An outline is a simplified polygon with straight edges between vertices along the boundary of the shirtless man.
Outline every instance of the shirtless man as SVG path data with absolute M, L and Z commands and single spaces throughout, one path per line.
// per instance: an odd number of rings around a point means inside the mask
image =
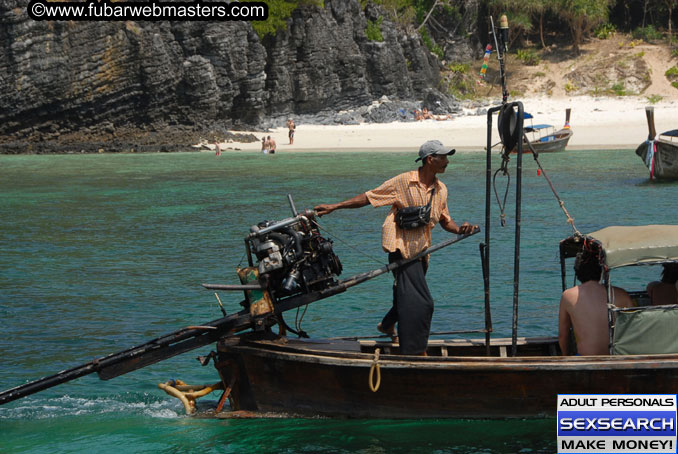
M 678 304 L 678 263 L 667 263 L 663 265 L 663 270 L 661 276 L 661 281 L 656 281 L 652 282 L 647 285 L 647 292 L 651 301 L 651 305 L 667 305 Z
M 277 147 L 275 140 L 269 136 L 268 136 L 267 140 L 269 147 L 269 153 L 271 154 L 275 154 Z
M 581 281 L 580 285 L 568 289 L 563 292 L 560 303 L 559 320 L 559 343 L 563 355 L 570 355 L 569 346 L 570 327 L 574 329 L 579 355 L 609 355 L 609 343 L 607 293 L 605 286 L 599 283 L 602 271 L 597 253 L 585 251 L 577 255 L 574 268 L 577 279 Z M 633 303 L 627 292 L 620 288 L 613 287 L 613 304 L 618 307 L 632 307 Z

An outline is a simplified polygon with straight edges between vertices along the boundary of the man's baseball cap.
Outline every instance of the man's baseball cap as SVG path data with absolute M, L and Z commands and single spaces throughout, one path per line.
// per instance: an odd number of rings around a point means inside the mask
M 419 152 L 419 157 L 414 161 L 416 162 L 420 161 L 430 155 L 446 155 L 451 156 L 457 151 L 454 149 L 449 149 L 444 146 L 440 141 L 436 140 L 431 140 L 426 142 L 420 147 Z

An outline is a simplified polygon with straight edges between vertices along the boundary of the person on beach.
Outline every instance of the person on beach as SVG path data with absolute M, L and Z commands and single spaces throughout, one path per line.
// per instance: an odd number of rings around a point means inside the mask
M 402 259 L 408 259 L 423 251 L 431 245 L 431 231 L 437 222 L 447 231 L 456 234 L 468 234 L 478 227 L 465 222 L 460 226 L 456 224 L 449 214 L 447 202 L 448 188 L 435 175 L 445 172 L 449 158 L 456 150 L 444 147 L 440 141 L 432 140 L 424 143 L 419 150 L 419 156 L 415 162 L 422 161 L 422 166 L 415 170 L 400 174 L 388 180 L 375 189 L 338 203 L 317 205 L 315 209 L 319 216 L 327 215 L 338 209 L 359 208 L 370 204 L 375 207 L 391 205 L 390 210 L 382 226 L 382 247 L 388 254 L 389 263 Z M 404 354 L 425 356 L 433 311 L 433 301 L 426 282 L 425 275 L 428 265 L 428 255 L 394 270 L 393 305 L 376 329 L 395 338 L 397 322 L 397 333 L 400 343 L 400 351 Z M 425 225 L 411 229 L 401 228 L 396 221 L 399 209 L 407 207 L 425 206 L 430 200 L 430 221 Z
M 269 148 L 269 153 L 271 154 L 275 154 L 277 146 L 275 140 L 269 136 L 268 136 L 267 140 Z
M 269 150 L 269 143 L 265 136 L 263 137 L 262 138 L 262 147 L 261 149 L 262 153 L 267 154 L 268 154 Z
M 422 115 L 421 111 L 420 111 L 417 109 L 415 109 L 413 113 L 414 113 L 415 119 L 417 121 L 421 121 L 425 118 Z
M 434 117 L 432 113 L 425 107 L 424 107 L 422 111 L 422 115 L 423 119 L 434 119 Z
M 287 122 L 287 126 L 289 130 L 288 136 L 289 138 L 289 145 L 291 145 L 294 143 L 294 139 L 295 131 L 296 127 L 294 122 L 292 119 L 288 119 Z
M 651 305 L 669 305 L 678 304 L 678 263 L 665 263 L 663 267 L 660 281 L 656 281 L 650 282 L 647 286 L 647 292 L 651 302 Z
M 581 284 L 566 290 L 562 293 L 559 312 L 559 344 L 563 355 L 570 355 L 570 327 L 574 330 L 578 355 L 609 355 L 609 342 L 607 296 L 607 288 L 599 282 L 602 272 L 598 252 L 585 249 L 576 258 L 574 266 L 575 274 Z M 618 307 L 630 307 L 634 305 L 628 293 L 621 288 L 613 287 L 612 291 L 613 304 Z

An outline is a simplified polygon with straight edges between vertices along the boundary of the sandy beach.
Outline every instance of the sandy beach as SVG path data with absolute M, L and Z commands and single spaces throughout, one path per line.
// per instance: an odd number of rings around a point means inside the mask
M 477 115 L 477 109 L 467 109 L 450 120 L 440 121 L 430 120 L 381 124 L 370 124 L 329 126 L 297 124 L 294 145 L 288 145 L 287 129 L 284 125 L 269 131 L 250 131 L 258 137 L 271 135 L 278 143 L 278 152 L 293 151 L 350 151 L 413 150 L 426 140 L 439 139 L 445 144 L 460 151 L 483 151 L 486 143 L 487 114 Z M 568 149 L 635 149 L 647 136 L 648 132 L 645 112 L 645 107 L 650 105 L 646 97 L 595 98 L 586 96 L 555 98 L 550 97 L 521 99 L 527 111 L 534 116 L 534 124 L 549 123 L 559 128 L 564 124 L 566 108 L 571 107 L 572 111 L 570 124 L 574 134 L 569 144 Z M 678 128 L 678 89 L 676 95 L 666 96 L 660 101 L 654 104 L 656 128 L 659 133 Z M 247 151 L 260 151 L 261 143 L 242 143 L 232 142 L 221 144 L 223 150 L 236 149 Z M 499 142 L 495 116 L 493 131 L 493 143 Z

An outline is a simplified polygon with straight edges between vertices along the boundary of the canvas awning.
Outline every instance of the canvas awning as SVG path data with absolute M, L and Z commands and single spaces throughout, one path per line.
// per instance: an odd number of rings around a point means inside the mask
M 584 236 L 598 243 L 604 252 L 603 257 L 604 264 L 610 269 L 631 265 L 661 263 L 674 261 L 678 262 L 678 225 L 648 225 L 644 226 L 610 226 Z M 561 255 L 566 258 L 575 256 L 582 249 L 584 242 L 582 237 L 574 236 L 561 241 Z

